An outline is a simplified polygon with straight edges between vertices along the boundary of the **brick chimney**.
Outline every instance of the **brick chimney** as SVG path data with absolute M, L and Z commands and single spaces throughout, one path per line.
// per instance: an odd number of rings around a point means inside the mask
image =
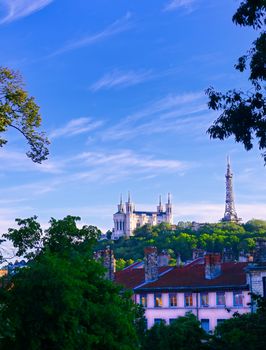
M 205 270 L 205 278 L 209 280 L 212 279 L 214 279 L 221 275 L 221 257 L 220 253 L 208 253 L 204 256 Z
M 105 274 L 105 278 L 110 280 L 114 280 L 115 266 L 115 260 L 113 250 L 110 249 L 110 246 L 107 246 L 106 249 L 96 251 L 95 253 L 94 251 L 94 259 L 97 261 L 101 261 L 105 269 L 107 270 Z
M 144 250 L 144 258 L 145 278 L 145 282 L 156 280 L 158 277 L 158 261 L 157 248 L 155 247 L 146 247 Z
M 158 259 L 158 266 L 168 266 L 169 264 L 170 256 L 166 250 L 161 250 L 163 251 L 159 254 Z
M 255 251 L 254 256 L 254 263 L 258 263 L 258 264 L 262 263 L 266 263 L 266 239 L 264 238 L 258 238 L 256 241 Z

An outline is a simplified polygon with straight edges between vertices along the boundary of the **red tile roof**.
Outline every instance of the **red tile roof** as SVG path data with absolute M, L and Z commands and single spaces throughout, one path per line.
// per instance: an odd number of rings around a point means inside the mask
M 130 266 L 130 268 L 126 268 L 123 270 L 119 271 L 115 273 L 115 282 L 122 285 L 126 288 L 128 289 L 132 289 L 144 283 L 145 281 L 145 277 L 144 268 L 142 268 Z M 172 268 L 168 266 L 164 266 L 166 267 L 159 267 L 159 274 L 163 274 L 163 273 L 168 270 Z
M 156 289 L 167 290 L 171 290 L 175 289 L 179 290 L 202 289 L 212 289 L 217 287 L 225 289 L 240 288 L 247 288 L 246 281 L 246 275 L 244 269 L 248 263 L 239 263 L 229 262 L 222 264 L 222 271 L 221 275 L 214 279 L 210 280 L 205 279 L 204 266 L 203 264 L 191 265 L 180 267 L 163 267 L 159 268 L 159 272 L 161 275 L 156 281 L 145 283 L 144 278 L 144 270 L 143 268 L 123 270 L 116 273 L 115 279 L 117 283 L 121 284 L 128 289 L 135 289 L 140 291 Z

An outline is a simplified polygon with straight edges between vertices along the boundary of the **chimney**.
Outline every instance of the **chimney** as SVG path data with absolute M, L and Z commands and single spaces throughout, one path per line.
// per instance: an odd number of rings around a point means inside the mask
M 181 267 L 182 266 L 182 262 L 180 253 L 178 252 L 176 255 L 176 265 L 177 267 Z
M 223 252 L 222 257 L 223 262 L 232 262 L 236 259 L 234 259 L 234 255 L 232 249 L 233 248 L 227 248 L 229 247 L 225 248 L 224 248 Z
M 202 258 L 203 257 L 205 252 L 203 251 L 205 250 L 199 249 L 193 249 L 192 252 L 192 259 L 194 260 L 200 258 Z
M 166 250 L 161 250 L 163 251 L 159 254 L 158 259 L 158 265 L 159 267 L 164 266 L 168 266 L 169 264 L 170 256 Z
M 158 278 L 158 261 L 157 248 L 155 247 L 146 247 L 144 250 L 144 258 L 145 278 L 145 282 L 147 282 L 155 280 Z
M 256 241 L 255 251 L 254 256 L 254 263 L 266 263 L 266 239 L 264 238 L 258 238 Z
M 110 246 L 106 246 L 106 248 L 102 250 L 97 250 L 99 251 L 94 252 L 94 259 L 97 261 L 101 261 L 104 268 L 107 270 L 105 274 L 105 278 L 110 280 L 114 280 L 115 266 L 115 260 L 113 250 L 110 249 Z
M 217 278 L 221 273 L 221 257 L 220 253 L 207 253 L 204 258 L 205 268 L 205 278 L 209 280 Z

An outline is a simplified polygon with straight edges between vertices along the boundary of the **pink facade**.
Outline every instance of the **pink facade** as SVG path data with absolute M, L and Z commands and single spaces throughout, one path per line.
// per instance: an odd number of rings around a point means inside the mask
M 154 293 L 140 294 L 135 294 L 135 302 L 138 303 L 143 304 L 144 299 L 143 295 L 145 295 L 147 303 L 145 309 L 145 316 L 147 320 L 147 324 L 148 328 L 152 327 L 156 320 L 162 320 L 168 324 L 169 324 L 170 320 L 174 319 L 180 316 L 184 316 L 188 312 L 192 312 L 200 321 L 205 320 L 205 324 L 209 324 L 209 331 L 213 331 L 218 322 L 232 317 L 235 312 L 243 313 L 250 312 L 250 296 L 248 291 L 237 291 L 238 295 L 232 291 L 224 291 L 225 305 L 217 305 L 217 292 L 204 292 L 204 294 L 208 296 L 208 306 L 201 306 L 201 293 L 192 293 L 192 299 L 193 303 L 192 306 L 185 306 L 185 293 L 156 293 L 161 294 L 162 306 L 155 306 Z M 170 306 L 170 295 L 176 294 L 177 306 Z M 236 306 L 236 301 L 240 305 Z

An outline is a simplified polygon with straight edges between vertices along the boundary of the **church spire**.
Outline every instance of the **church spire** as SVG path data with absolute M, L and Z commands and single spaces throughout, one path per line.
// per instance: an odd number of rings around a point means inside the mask
M 159 205 L 157 207 L 157 213 L 162 213 L 163 212 L 162 199 L 161 194 L 159 197 Z
M 235 208 L 234 198 L 233 187 L 233 174 L 231 170 L 230 158 L 227 155 L 227 169 L 225 177 L 226 179 L 226 192 L 225 211 L 224 216 L 221 221 L 226 222 L 238 222 L 241 220 L 237 215 Z

